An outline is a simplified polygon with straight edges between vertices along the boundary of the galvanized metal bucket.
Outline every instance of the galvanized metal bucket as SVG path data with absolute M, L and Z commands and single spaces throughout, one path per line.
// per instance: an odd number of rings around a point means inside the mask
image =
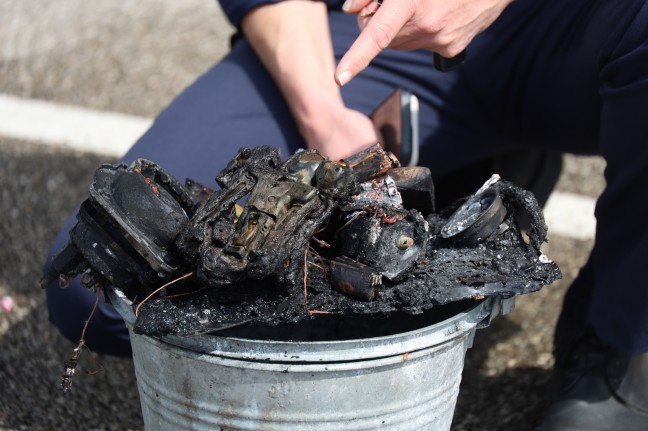
M 111 291 L 111 300 L 129 326 L 135 369 L 146 430 L 345 430 L 450 430 L 458 393 L 466 351 L 471 346 L 475 330 L 488 324 L 494 316 L 513 307 L 513 300 L 489 299 L 474 304 L 463 311 L 435 324 L 396 334 L 370 338 L 312 342 L 280 341 L 206 335 L 157 339 L 132 333 L 134 317 L 130 301 L 118 291 Z

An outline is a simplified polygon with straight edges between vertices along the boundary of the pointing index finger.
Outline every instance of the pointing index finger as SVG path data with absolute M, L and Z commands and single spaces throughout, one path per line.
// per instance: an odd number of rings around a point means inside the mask
M 342 58 L 335 71 L 335 80 L 339 86 L 343 86 L 359 73 L 366 68 L 369 64 L 381 51 L 389 46 L 400 30 L 411 17 L 413 12 L 406 1 L 390 1 L 383 4 L 369 21 L 356 40 Z

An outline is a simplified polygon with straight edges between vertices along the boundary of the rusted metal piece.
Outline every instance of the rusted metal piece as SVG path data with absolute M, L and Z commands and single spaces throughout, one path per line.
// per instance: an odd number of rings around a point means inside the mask
M 70 240 L 58 253 L 56 257 L 50 264 L 49 271 L 44 275 L 40 281 L 41 288 L 45 288 L 57 279 L 60 287 L 67 287 L 71 278 L 77 274 L 81 273 L 88 269 L 89 265 L 75 245 Z
M 393 154 L 384 150 L 378 143 L 372 146 L 343 160 L 352 168 L 359 182 L 361 183 L 383 176 L 391 168 L 399 167 L 400 163 Z
M 378 299 L 379 293 L 378 286 L 382 284 L 382 275 L 374 269 L 357 261 L 344 256 L 340 256 L 329 262 L 329 277 L 331 285 L 335 290 L 362 300 L 371 301 Z

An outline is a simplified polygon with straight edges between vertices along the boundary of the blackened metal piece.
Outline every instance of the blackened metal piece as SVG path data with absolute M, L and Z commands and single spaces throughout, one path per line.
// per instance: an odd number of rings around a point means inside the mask
M 81 340 L 78 345 L 73 351 L 71 357 L 67 359 L 64 363 L 64 372 L 61 378 L 61 387 L 64 393 L 68 393 L 72 390 L 73 380 L 74 375 L 75 375 L 79 357 L 85 344 L 83 340 Z
M 236 155 L 216 177 L 215 179 L 218 185 L 222 188 L 233 188 L 232 183 L 237 180 L 242 175 L 250 174 L 253 169 L 257 166 L 262 169 L 267 168 L 276 168 L 281 162 L 278 150 L 270 147 L 261 147 L 251 148 L 244 147 L 239 149 Z M 255 163 L 247 163 L 254 153 L 255 159 Z
M 507 212 L 497 191 L 492 188 L 472 196 L 460 207 L 455 211 L 441 230 L 441 236 L 457 245 L 475 245 L 483 241 L 495 232 L 506 216 Z
M 430 170 L 426 167 L 420 167 L 399 167 L 390 169 L 387 173 L 394 181 L 396 187 L 402 196 L 404 209 L 416 209 L 421 212 L 424 216 L 435 211 L 435 205 L 434 186 Z
M 331 285 L 335 290 L 359 299 L 369 301 L 377 300 L 379 294 L 378 286 L 382 284 L 382 275 L 374 269 L 357 261 L 344 256 L 340 256 L 329 262 L 329 277 Z
M 125 171 L 107 165 L 96 171 L 94 181 L 89 191 L 90 201 L 101 212 L 105 212 L 122 232 L 124 237 L 140 256 L 146 260 L 153 270 L 170 274 L 177 268 L 168 252 L 172 247 L 176 236 L 190 218 L 193 202 L 182 185 L 154 163 L 143 159 L 138 159 Z
M 339 161 L 334 161 L 324 160 L 315 172 L 315 185 L 319 191 L 333 198 L 345 200 L 351 195 L 358 191 L 358 184 L 354 170 L 350 166 L 343 162 Z
M 284 162 L 282 169 L 285 174 L 285 179 L 295 181 L 306 186 L 311 186 L 330 197 L 345 200 L 351 195 L 357 193 L 358 187 L 356 176 L 351 166 L 343 161 L 331 161 L 327 159 L 315 150 L 306 150 L 297 153 Z
M 235 224 L 235 203 L 251 191 L 257 181 L 258 171 L 264 168 L 247 166 L 247 162 L 254 153 L 258 155 L 256 163 L 264 163 L 267 169 L 272 169 L 279 165 L 280 161 L 277 150 L 266 147 L 254 148 L 256 149 L 240 148 L 237 154 L 217 176 L 216 180 L 222 189 L 211 194 L 208 199 L 199 206 L 194 215 L 183 228 L 176 239 L 176 247 L 186 260 L 194 262 L 200 258 L 202 248 L 209 247 L 212 243 L 214 225 L 220 221 L 224 221 Z M 230 239 L 217 234 L 217 243 L 221 243 Z

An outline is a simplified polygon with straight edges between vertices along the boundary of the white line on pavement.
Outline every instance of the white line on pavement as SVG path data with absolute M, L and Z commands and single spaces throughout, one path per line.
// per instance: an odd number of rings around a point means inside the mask
M 153 124 L 151 119 L 108 112 L 95 111 L 62 104 L 26 99 L 0 94 L 0 136 L 22 139 L 69 147 L 79 150 L 119 157 Z M 589 197 L 563 192 L 554 192 L 549 199 L 544 211 L 550 234 L 577 239 L 594 239 L 595 225 L 594 210 L 595 200 Z
M 26 99 L 0 94 L 0 136 L 40 142 L 46 144 L 56 144 L 76 149 L 118 157 L 124 154 L 130 147 L 152 124 L 152 120 L 145 118 L 116 113 L 96 111 L 50 102 Z
M 544 208 L 544 213 L 550 234 L 571 238 L 585 240 L 594 238 L 596 226 L 596 222 L 594 214 L 595 202 L 594 198 L 576 194 L 563 192 L 553 192 L 550 196 Z

